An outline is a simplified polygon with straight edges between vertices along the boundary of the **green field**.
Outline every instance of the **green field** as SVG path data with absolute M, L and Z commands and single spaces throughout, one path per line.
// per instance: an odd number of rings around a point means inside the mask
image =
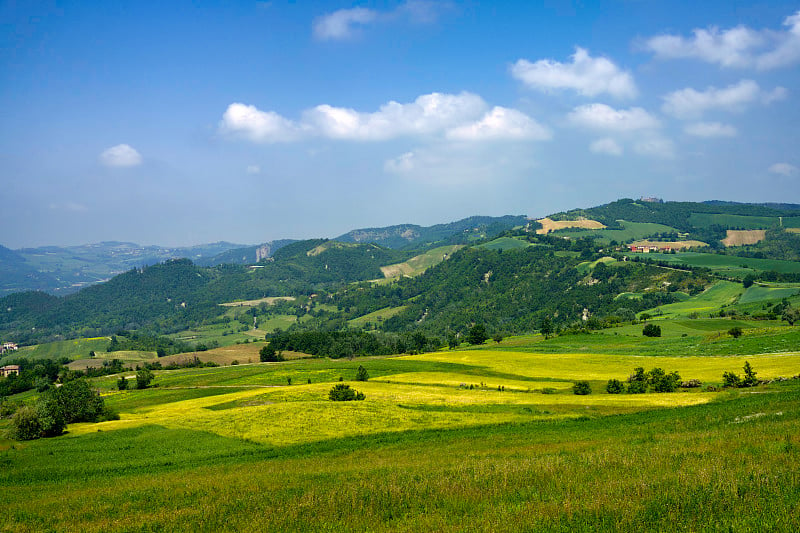
M 637 257 L 656 261 L 708 268 L 715 272 L 729 276 L 742 278 L 749 274 L 756 274 L 763 271 L 774 271 L 782 273 L 800 273 L 800 262 L 780 260 L 749 258 L 745 258 L 725 255 L 694 252 L 680 252 L 675 254 L 651 253 L 646 254 L 626 253 L 627 257 Z
M 3 359 L 14 359 L 18 358 L 35 359 L 57 359 L 65 357 L 71 360 L 87 358 L 91 351 L 95 351 L 98 356 L 104 356 L 106 353 L 106 349 L 110 342 L 110 337 L 100 337 L 96 338 L 87 338 L 52 342 L 44 344 L 27 347 L 23 347 L 16 351 L 4 355 Z
M 399 306 L 397 307 L 390 307 L 382 309 L 376 311 L 351 320 L 348 323 L 352 326 L 356 326 L 361 327 L 368 323 L 377 324 L 402 312 L 407 306 Z
M 723 226 L 723 227 L 749 230 L 754 229 L 766 229 L 780 225 L 779 217 L 753 216 L 726 214 L 696 213 L 692 213 L 689 219 L 689 223 L 693 226 L 701 228 L 707 228 L 713 225 Z
M 626 379 L 636 366 L 678 371 L 681 377 L 718 385 L 725 370 L 739 373 L 747 360 L 763 379 L 800 374 L 800 328 L 725 319 L 660 320 L 664 338 L 642 338 L 640 323 L 588 335 L 563 335 L 544 341 L 540 335 L 513 337 L 491 345 L 417 355 L 339 360 L 317 359 L 155 372 L 155 389 L 115 391 L 116 375 L 94 379 L 107 403 L 121 414 L 118 421 L 71 424 L 65 436 L 23 443 L 0 440 L 0 484 L 6 489 L 0 528 L 5 531 L 139 530 L 398 531 L 529 530 L 533 531 L 660 530 L 793 530 L 799 526 L 800 484 L 796 467 L 800 454 L 800 379 L 742 390 L 609 395 L 603 391 L 607 379 Z M 326 392 L 341 379 L 367 396 L 362 402 L 330 402 Z M 588 380 L 594 392 L 584 397 L 571 394 L 574 380 Z M 746 330 L 738 340 L 723 333 L 735 323 Z M 368 382 L 353 382 L 359 364 L 370 372 Z
M 647 237 L 659 233 L 678 233 L 677 229 L 657 223 L 629 222 L 631 221 L 620 220 L 618 222 L 622 225 L 623 229 L 619 230 L 615 229 L 585 230 L 566 229 L 553 232 L 553 235 L 566 236 L 572 238 L 591 237 L 596 238 L 606 243 L 614 240 L 618 242 L 627 242 Z
M 744 304 L 772 300 L 779 300 L 785 298 L 789 298 L 800 293 L 800 285 L 793 287 L 774 287 L 753 285 L 746 290 L 739 300 L 739 303 Z
M 422 273 L 429 268 L 436 265 L 464 246 L 460 245 L 448 245 L 431 249 L 404 262 L 382 267 L 380 268 L 386 279 L 394 279 L 401 276 L 416 276 Z
M 478 246 L 478 248 L 493 250 L 508 250 L 521 248 L 525 248 L 532 245 L 532 244 L 524 240 L 510 237 L 501 237 Z

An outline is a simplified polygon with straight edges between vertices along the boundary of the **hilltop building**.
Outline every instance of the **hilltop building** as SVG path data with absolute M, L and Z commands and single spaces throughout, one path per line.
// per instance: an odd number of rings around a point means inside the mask
M 16 343 L 10 342 L 4 342 L 0 347 L 0 354 L 11 351 L 15 351 L 18 350 L 18 346 Z
M 0 376 L 7 377 L 12 374 L 19 375 L 20 369 L 20 365 L 7 365 L 0 368 Z

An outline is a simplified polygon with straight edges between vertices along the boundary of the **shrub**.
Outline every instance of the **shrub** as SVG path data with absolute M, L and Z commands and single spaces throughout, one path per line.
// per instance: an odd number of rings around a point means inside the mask
M 624 392 L 624 387 L 623 383 L 619 380 L 615 379 L 609 379 L 606 385 L 606 389 L 607 393 L 612 394 L 618 394 Z
M 586 381 L 577 381 L 573 386 L 573 393 L 577 395 L 588 395 L 592 393 L 591 389 L 590 384 Z
M 329 399 L 332 401 L 353 401 L 364 400 L 365 396 L 364 394 L 353 389 L 352 390 L 348 384 L 338 383 L 329 392 Z
M 270 343 L 260 349 L 259 354 L 261 362 L 278 362 L 284 360 L 283 356 L 277 352 L 275 348 Z
M 479 345 L 484 343 L 488 338 L 484 324 L 475 324 L 469 331 L 467 338 L 467 342 L 474 345 Z
M 39 418 L 38 410 L 31 406 L 23 406 L 16 411 L 13 416 L 11 429 L 9 433 L 9 437 L 16 440 L 32 440 L 41 437 L 41 424 Z
M 146 389 L 150 384 L 154 377 L 153 373 L 149 369 L 145 369 L 138 370 L 136 376 L 137 385 L 137 389 Z
M 356 375 L 356 381 L 368 381 L 369 377 L 367 370 L 361 365 L 359 365 Z
M 756 377 L 756 372 L 752 368 L 748 361 L 746 361 L 743 368 L 745 377 L 742 382 L 742 386 L 749 387 L 758 385 L 759 381 Z
M 643 329 L 643 335 L 649 337 L 661 337 L 661 329 L 659 325 L 651 324 L 646 324 Z
M 739 387 L 741 383 L 739 376 L 731 372 L 724 372 L 723 377 L 723 387 Z
M 727 332 L 731 335 L 731 336 L 738 339 L 742 334 L 743 332 L 741 327 L 737 326 L 732 328 Z
M 128 382 L 124 375 L 122 376 L 118 379 L 117 384 L 118 390 L 127 390 L 128 386 Z

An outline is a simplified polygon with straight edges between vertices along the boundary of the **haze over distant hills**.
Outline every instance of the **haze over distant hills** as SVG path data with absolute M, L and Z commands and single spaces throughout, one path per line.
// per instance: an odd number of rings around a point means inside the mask
M 201 266 L 214 266 L 224 264 L 253 264 L 271 257 L 278 249 L 297 241 L 290 239 L 280 239 L 253 245 L 236 244 L 224 241 L 187 247 L 144 246 L 134 243 L 113 241 L 66 247 L 50 246 L 11 250 L 0 245 L 0 295 L 27 290 L 40 290 L 56 294 L 68 294 L 90 285 L 107 280 L 116 275 L 131 269 L 151 265 L 171 259 L 186 258 Z M 505 216 L 499 217 L 475 216 L 454 222 L 426 227 L 408 224 L 378 228 L 356 229 L 334 239 L 343 242 L 374 243 L 387 248 L 409 250 L 439 244 L 459 243 L 497 234 L 506 229 L 524 224 L 528 220 L 523 216 Z

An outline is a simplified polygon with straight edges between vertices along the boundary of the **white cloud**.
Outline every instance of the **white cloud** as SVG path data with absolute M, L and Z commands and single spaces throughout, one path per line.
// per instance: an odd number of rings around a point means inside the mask
M 755 30 L 742 25 L 725 30 L 714 27 L 693 30 L 693 37 L 687 38 L 679 35 L 665 34 L 648 39 L 645 44 L 645 48 L 655 53 L 657 57 L 669 59 L 686 58 L 693 58 L 725 67 L 754 67 L 760 70 L 765 70 L 788 66 L 800 61 L 800 10 L 794 14 L 784 19 L 783 24 L 787 29 L 783 31 L 763 30 Z
M 590 151 L 594 153 L 618 156 L 622 155 L 623 151 L 622 147 L 612 138 L 603 138 L 593 141 L 590 145 Z
M 556 61 L 545 59 L 532 63 L 524 59 L 518 60 L 511 68 L 512 76 L 534 89 L 545 91 L 563 89 L 570 89 L 586 96 L 595 96 L 599 94 L 606 93 L 618 98 L 634 98 L 638 92 L 632 76 L 628 71 L 624 71 L 611 61 L 602 57 L 592 58 L 585 49 L 577 47 L 570 63 L 561 63 Z
M 398 5 L 394 10 L 384 11 L 360 7 L 348 9 L 341 9 L 317 18 L 313 21 L 312 30 L 314 37 L 320 40 L 344 40 L 354 37 L 358 32 L 359 28 L 378 23 L 389 23 L 395 21 L 405 21 L 417 24 L 429 24 L 435 22 L 442 11 L 450 7 L 450 2 L 439 2 L 420 0 L 411 0 Z
M 111 167 L 131 167 L 140 165 L 142 162 L 142 158 L 138 151 L 126 144 L 120 144 L 107 149 L 99 155 L 99 160 L 103 165 Z
M 487 112 L 479 121 L 451 129 L 446 134 L 447 138 L 458 140 L 548 140 L 553 137 L 551 132 L 546 128 L 520 111 L 502 107 L 494 107 L 491 111 Z
M 797 175 L 800 171 L 796 166 L 786 163 L 775 163 L 768 168 L 769 172 L 780 175 L 789 177 Z
M 255 175 L 260 174 L 261 170 L 260 166 L 256 165 L 250 165 L 246 167 L 246 173 L 251 175 Z
M 337 40 L 346 39 L 352 37 L 358 26 L 363 26 L 376 20 L 378 14 L 375 10 L 364 8 L 354 8 L 350 9 L 342 9 L 315 19 L 312 26 L 313 33 L 316 38 L 323 40 Z
M 593 129 L 624 132 L 653 129 L 660 127 L 660 121 L 643 109 L 638 107 L 627 109 L 617 110 L 605 104 L 595 103 L 577 107 L 567 115 L 568 120 L 576 125 Z
M 254 142 L 275 142 L 290 141 L 298 139 L 302 133 L 300 126 L 274 112 L 258 110 L 255 106 L 238 103 L 233 103 L 228 106 L 219 125 L 220 131 L 225 134 L 239 136 Z
M 674 157 L 674 146 L 671 140 L 659 137 L 651 137 L 639 141 L 634 144 L 634 151 L 639 155 L 662 158 L 668 159 Z
M 465 92 L 457 95 L 436 93 L 419 96 L 414 102 L 403 104 L 392 101 L 382 106 L 377 112 L 369 113 L 358 112 L 352 109 L 335 107 L 328 105 L 320 105 L 304 113 L 303 121 L 321 135 L 329 138 L 372 141 L 389 139 L 402 136 L 431 134 L 478 119 L 486 108 L 486 104 L 479 96 Z
M 545 140 L 551 137 L 550 131 L 530 117 L 515 109 L 496 107 L 490 109 L 480 96 L 466 92 L 458 94 L 434 93 L 423 95 L 408 103 L 388 102 L 374 112 L 362 112 L 352 109 L 323 104 L 303 112 L 301 121 L 293 121 L 271 111 L 262 111 L 253 106 L 237 103 L 229 105 L 219 125 L 219 131 L 223 134 L 246 139 L 255 142 L 287 142 L 319 137 L 340 140 L 363 141 L 384 141 L 404 137 L 425 137 L 480 141 L 487 140 Z
M 684 131 L 689 135 L 708 138 L 721 137 L 735 137 L 738 132 L 734 126 L 717 122 L 697 122 L 685 126 Z
M 732 112 L 741 111 L 745 109 L 747 105 L 758 99 L 762 93 L 757 83 L 752 80 L 743 80 L 722 90 L 715 87 L 709 87 L 704 91 L 698 91 L 692 88 L 686 88 L 667 94 L 662 109 L 666 113 L 682 118 L 688 118 L 697 117 L 709 110 L 718 110 Z

